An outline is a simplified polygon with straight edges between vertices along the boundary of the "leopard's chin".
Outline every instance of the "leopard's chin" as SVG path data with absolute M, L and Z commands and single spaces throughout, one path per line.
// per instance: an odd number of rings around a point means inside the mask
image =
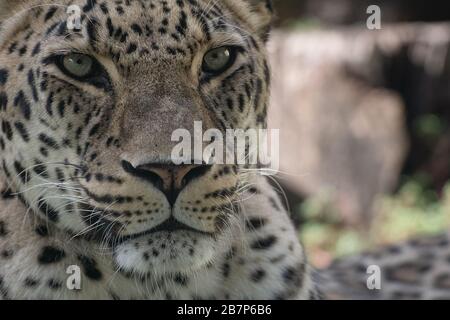
M 175 232 L 163 231 L 157 232 L 150 234 L 131 240 L 126 241 L 116 246 L 114 250 L 114 259 L 117 266 L 122 273 L 139 277 L 152 277 L 161 275 L 178 273 L 189 274 L 204 268 L 214 261 L 223 246 L 217 238 L 210 235 L 188 230 L 173 231 Z

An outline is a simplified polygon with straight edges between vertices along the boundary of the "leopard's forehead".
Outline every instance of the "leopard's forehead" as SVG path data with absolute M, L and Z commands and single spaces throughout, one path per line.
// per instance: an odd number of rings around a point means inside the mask
M 249 45 L 252 40 L 254 45 L 256 40 L 252 38 L 251 31 L 227 5 L 227 1 L 182 0 L 146 1 L 137 0 L 131 1 L 114 1 L 78 0 L 69 2 L 67 6 L 58 6 L 52 5 L 40 7 L 39 10 L 44 17 L 42 26 L 42 19 L 37 19 L 39 23 L 32 28 L 42 29 L 44 37 L 58 37 L 60 41 L 51 43 L 56 48 L 76 49 L 82 51 L 93 50 L 97 53 L 113 56 L 118 61 L 124 54 L 129 61 L 153 53 L 156 57 L 173 56 L 191 56 L 203 46 L 212 47 L 223 45 Z M 81 30 L 77 30 L 77 21 L 80 21 Z M 68 23 L 72 21 L 72 29 Z

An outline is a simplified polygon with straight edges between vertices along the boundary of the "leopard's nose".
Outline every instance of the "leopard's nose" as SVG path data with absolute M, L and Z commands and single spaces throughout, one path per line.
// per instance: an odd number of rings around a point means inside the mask
M 129 163 L 123 160 L 122 164 L 124 170 L 133 175 L 149 181 L 165 194 L 171 206 L 173 206 L 180 192 L 192 181 L 206 174 L 210 170 L 211 166 L 207 165 L 182 165 L 150 164 L 141 165 L 134 167 Z

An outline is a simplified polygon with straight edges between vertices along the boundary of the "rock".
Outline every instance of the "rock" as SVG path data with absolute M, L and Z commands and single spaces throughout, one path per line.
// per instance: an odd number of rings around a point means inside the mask
M 401 49 L 403 43 L 414 40 L 414 29 L 391 28 L 385 32 L 374 32 L 349 29 L 338 31 L 320 31 L 275 34 L 270 46 L 273 74 L 272 105 L 269 115 L 269 128 L 280 129 L 280 143 L 281 180 L 293 190 L 310 197 L 326 193 L 346 223 L 359 226 L 369 224 L 373 217 L 375 203 L 379 196 L 393 191 L 397 184 L 408 149 L 408 140 L 404 102 L 397 92 L 376 85 L 383 81 L 384 58 Z

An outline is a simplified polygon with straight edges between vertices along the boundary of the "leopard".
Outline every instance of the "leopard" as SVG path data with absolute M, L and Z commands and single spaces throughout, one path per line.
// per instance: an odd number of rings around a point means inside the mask
M 416 240 L 337 260 L 327 270 L 315 270 L 309 263 L 278 186 L 261 170 L 235 164 L 174 164 L 172 151 L 176 144 L 170 134 L 182 127 L 193 133 L 195 121 L 223 132 L 229 129 L 266 128 L 271 79 L 266 47 L 275 13 L 271 1 L 265 0 L 62 0 L 43 3 L 36 0 L 0 0 L 0 299 L 139 300 L 342 299 L 450 299 L 450 234 Z M 381 273 L 380 288 L 369 289 L 367 270 L 376 265 Z
M 0 0 L 0 280 L 0 299 L 176 300 L 253 299 L 320 299 L 320 294 L 311 276 L 312 270 L 278 189 L 264 170 L 240 164 L 196 163 L 176 164 L 172 156 L 176 142 L 171 139 L 174 131 L 181 128 L 193 133 L 195 122 L 201 122 L 205 128 L 218 130 L 266 128 L 271 76 L 265 48 L 274 16 L 272 2 L 264 0 L 67 0 L 50 1 L 23 0 Z

